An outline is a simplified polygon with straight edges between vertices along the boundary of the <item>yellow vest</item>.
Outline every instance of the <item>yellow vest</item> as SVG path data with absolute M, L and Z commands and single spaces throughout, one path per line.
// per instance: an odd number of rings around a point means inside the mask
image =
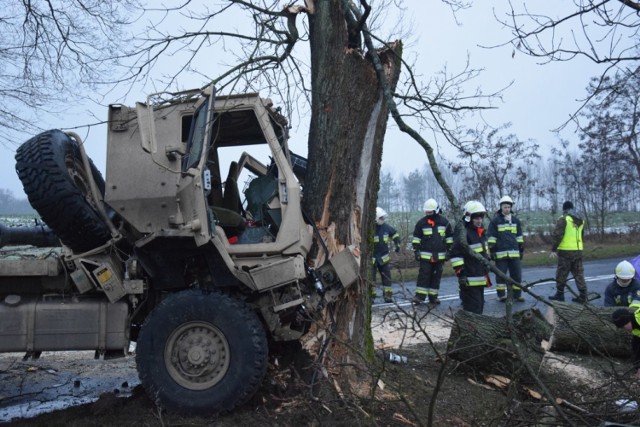
M 564 235 L 558 247 L 558 250 L 583 250 L 582 231 L 584 226 L 584 222 L 578 226 L 575 225 L 573 219 L 570 215 L 566 215 L 566 223 Z

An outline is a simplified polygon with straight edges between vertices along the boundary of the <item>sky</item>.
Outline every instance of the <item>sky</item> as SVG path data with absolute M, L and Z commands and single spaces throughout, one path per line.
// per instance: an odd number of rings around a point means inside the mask
M 415 60 L 416 68 L 426 78 L 446 67 L 451 72 L 461 71 L 468 58 L 472 67 L 484 70 L 469 88 L 482 87 L 485 92 L 495 91 L 512 83 L 503 96 L 504 102 L 496 104 L 496 109 L 483 113 L 483 118 L 497 126 L 511 121 L 510 131 L 522 139 L 532 139 L 539 143 L 543 157 L 552 145 L 558 144 L 559 138 L 550 131 L 561 125 L 578 106 L 590 78 L 598 74 L 599 69 L 596 65 L 580 60 L 542 65 L 532 58 L 518 52 L 512 57 L 512 46 L 490 49 L 480 47 L 499 44 L 508 40 L 511 33 L 495 20 L 493 13 L 502 14 L 508 5 L 506 0 L 491 2 L 479 0 L 469 9 L 458 11 L 454 17 L 450 9 L 439 0 L 407 0 L 408 9 L 398 27 L 398 31 L 411 31 L 407 37 L 403 37 L 405 60 Z M 399 132 L 390 119 L 386 136 L 382 164 L 383 171 L 389 171 L 395 175 L 406 175 L 411 171 L 424 168 L 427 155 L 408 135 Z M 106 119 L 107 107 L 93 103 L 84 105 L 70 105 L 68 111 L 60 112 L 55 119 L 49 119 L 51 128 L 71 128 Z M 0 147 L 0 188 L 8 189 L 17 197 L 25 197 L 15 170 L 14 158 L 16 146 Z M 85 141 L 87 152 L 101 171 L 105 173 L 106 126 L 96 126 L 88 132 L 84 129 L 78 131 Z M 306 125 L 302 123 L 292 128 L 290 147 L 295 152 L 302 155 L 306 153 Z M 557 10 L 558 0 L 536 0 L 536 6 L 548 10 Z M 566 139 L 577 142 L 573 129 L 568 127 L 560 135 Z M 131 94 L 126 102 L 144 101 L 147 93 Z M 439 145 L 441 155 L 452 159 L 455 153 L 443 145 Z M 108 96 L 104 103 L 121 102 L 120 98 L 109 101 Z M 200 81 L 191 87 L 200 86 Z

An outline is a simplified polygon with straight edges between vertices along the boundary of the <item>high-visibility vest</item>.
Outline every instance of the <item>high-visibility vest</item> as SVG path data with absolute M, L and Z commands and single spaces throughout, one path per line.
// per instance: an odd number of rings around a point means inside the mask
M 575 224 L 573 219 L 570 215 L 566 215 L 566 223 L 564 235 L 558 247 L 558 250 L 583 250 L 582 231 L 585 223 L 582 223 L 578 226 Z

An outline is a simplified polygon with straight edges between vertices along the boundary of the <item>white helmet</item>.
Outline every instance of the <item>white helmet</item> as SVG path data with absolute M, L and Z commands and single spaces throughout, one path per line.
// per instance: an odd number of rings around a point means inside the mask
M 503 196 L 499 201 L 499 206 L 500 208 L 503 203 L 507 203 L 513 206 L 514 204 L 513 200 L 508 196 Z
M 635 275 L 635 269 L 632 264 L 625 260 L 620 262 L 615 269 L 615 274 L 616 278 L 628 282 L 623 284 L 618 281 L 621 286 L 628 286 L 631 280 Z
M 486 210 L 482 204 L 478 201 L 468 201 L 464 207 L 465 215 L 464 219 L 468 222 L 470 221 L 472 216 L 476 215 L 480 215 L 480 214 L 484 216 L 486 214 Z
M 438 209 L 438 204 L 436 200 L 432 198 L 431 198 L 424 202 L 423 207 L 423 211 L 432 211 L 436 212 Z
M 386 211 L 383 209 L 379 207 L 376 207 L 376 217 L 375 219 L 377 220 L 383 217 L 386 217 L 387 215 Z

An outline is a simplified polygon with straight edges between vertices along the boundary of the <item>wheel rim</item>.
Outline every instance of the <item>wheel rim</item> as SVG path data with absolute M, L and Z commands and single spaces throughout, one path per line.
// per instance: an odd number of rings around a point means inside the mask
M 229 345 L 223 333 L 216 327 L 209 323 L 203 322 L 187 322 L 172 332 L 167 341 L 164 357 L 166 367 L 172 379 L 182 386 L 192 390 L 203 390 L 211 387 L 220 381 L 227 372 L 229 365 Z

